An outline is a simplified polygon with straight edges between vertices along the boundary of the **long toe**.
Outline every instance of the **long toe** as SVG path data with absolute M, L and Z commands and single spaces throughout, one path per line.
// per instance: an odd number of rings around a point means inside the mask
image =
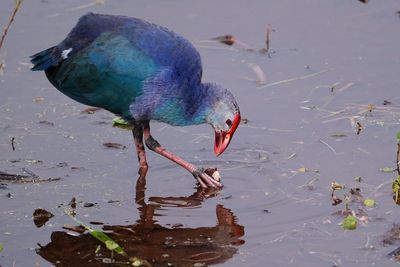
M 204 188 L 208 188 L 208 186 L 204 183 L 200 177 L 197 177 L 196 179 L 201 187 Z
M 205 173 L 201 173 L 199 176 L 199 177 L 206 186 L 207 187 L 219 188 L 222 187 L 222 184 L 207 174 Z

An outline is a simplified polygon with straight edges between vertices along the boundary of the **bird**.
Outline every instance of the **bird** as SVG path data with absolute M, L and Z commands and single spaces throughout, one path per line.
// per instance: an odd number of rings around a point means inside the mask
M 223 183 L 213 178 L 207 170 L 190 163 L 169 151 L 153 138 L 150 131 L 150 121 L 158 121 L 174 126 L 183 126 L 203 124 L 210 124 L 215 132 L 214 152 L 217 157 L 226 150 L 241 120 L 239 107 L 232 93 L 223 87 L 215 83 L 202 82 L 202 65 L 199 52 L 187 39 L 166 28 L 138 18 L 116 15 L 88 13 L 81 17 L 66 37 L 59 44 L 30 56 L 33 71 L 43 71 L 52 85 L 62 93 L 76 101 L 86 105 L 102 108 L 115 114 L 133 126 L 132 132 L 139 163 L 139 174 L 146 175 L 149 167 L 146 157 L 145 147 L 176 163 L 189 171 L 203 188 L 221 188 Z

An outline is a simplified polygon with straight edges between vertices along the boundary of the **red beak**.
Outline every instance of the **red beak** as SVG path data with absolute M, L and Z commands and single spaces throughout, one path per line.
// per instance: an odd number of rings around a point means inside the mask
M 234 133 L 236 130 L 241 120 L 240 113 L 237 113 L 234 118 L 231 128 L 227 131 L 218 131 L 220 132 L 215 131 L 215 140 L 214 151 L 216 155 L 217 156 L 218 156 L 223 153 L 228 146 Z

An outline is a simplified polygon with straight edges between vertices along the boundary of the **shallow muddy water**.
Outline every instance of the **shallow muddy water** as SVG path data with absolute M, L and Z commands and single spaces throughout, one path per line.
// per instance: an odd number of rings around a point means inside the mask
M 101 243 L 87 234 L 77 234 L 62 227 L 76 224 L 64 211 L 71 199 L 76 198 L 76 218 L 95 229 L 103 230 L 124 247 L 130 257 L 138 257 L 156 266 L 201 266 L 217 264 L 227 266 L 391 266 L 398 264 L 385 256 L 400 246 L 400 236 L 390 244 L 384 241 L 393 225 L 400 223 L 400 210 L 392 198 L 392 183 L 398 173 L 381 172 L 381 168 L 396 166 L 397 136 L 400 123 L 400 34 L 400 4 L 398 0 L 371 1 L 366 4 L 356 1 L 311 0 L 287 1 L 154 1 L 107 0 L 102 4 L 86 1 L 29 0 L 23 2 L 0 52 L 0 59 L 6 66 L 0 77 L 0 173 L 36 175 L 41 179 L 60 178 L 49 181 L 20 183 L 1 180 L 0 190 L 0 242 L 4 247 L 0 254 L 0 266 L 99 266 L 100 262 L 127 261 L 124 257 L 111 254 Z M 81 15 L 90 12 L 135 16 L 168 27 L 193 42 L 201 53 L 204 70 L 204 80 L 218 82 L 231 90 L 238 100 L 242 115 L 248 122 L 239 127 L 227 151 L 217 159 L 213 154 L 213 131 L 208 125 L 178 128 L 152 122 L 153 135 L 163 145 L 189 161 L 204 166 L 218 166 L 225 187 L 219 192 L 198 191 L 191 175 L 158 155 L 147 152 L 150 169 L 146 179 L 138 179 L 136 155 L 130 132 L 112 127 L 113 115 L 103 110 L 90 114 L 82 113 L 86 107 L 67 98 L 51 86 L 42 72 L 30 72 L 29 56 L 61 41 Z M 354 194 L 349 205 L 359 219 L 358 228 L 352 231 L 342 229 L 344 203 L 332 207 L 331 181 L 347 185 L 335 194 L 343 200 L 352 188 L 359 188 L 363 197 L 375 199 L 376 206 L 367 209 Z M 31 215 L 39 207 L 55 215 L 43 226 L 37 229 Z M 15 2 L 6 0 L 0 6 L 0 25 L 6 25 Z M 214 37 L 232 33 L 239 42 L 232 46 L 210 41 Z M 258 51 L 265 47 L 266 30 L 270 29 L 269 54 Z M 107 148 L 103 144 L 109 142 L 120 144 L 119 148 Z

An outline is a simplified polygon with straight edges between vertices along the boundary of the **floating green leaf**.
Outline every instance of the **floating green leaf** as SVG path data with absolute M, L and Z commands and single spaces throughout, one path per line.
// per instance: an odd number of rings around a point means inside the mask
M 367 207 L 371 208 L 375 206 L 375 200 L 371 199 L 365 199 L 364 201 L 364 205 Z
M 400 133 L 399 131 L 396 135 L 398 141 L 400 142 Z
M 85 228 L 89 233 L 91 235 L 98 240 L 105 244 L 107 248 L 108 249 L 122 255 L 127 256 L 127 254 L 120 245 L 113 240 L 113 239 L 103 232 L 101 231 L 95 230 L 88 226 L 84 224 L 74 217 L 67 211 L 69 210 L 65 210 L 66 213 L 77 223 Z
M 118 117 L 113 119 L 113 127 L 117 127 L 122 129 L 131 130 L 135 127 L 134 126 L 131 122 L 129 122 L 120 117 Z
M 384 167 L 379 169 L 381 170 L 379 171 L 386 173 L 391 173 L 395 171 L 396 169 L 392 167 Z
M 98 245 L 95 250 L 95 254 L 98 254 L 99 253 L 101 249 L 101 245 Z
M 117 252 L 117 253 L 122 255 L 127 256 L 126 252 L 125 252 L 121 246 L 108 236 L 108 235 L 101 231 L 91 229 L 91 228 L 85 225 L 81 224 L 83 226 L 88 230 L 91 235 L 97 239 L 102 242 L 106 245 L 107 249 Z
M 4 246 L 1 242 L 0 244 L 0 252 L 2 252 L 4 248 Z
M 348 215 L 343 221 L 343 229 L 348 230 L 355 230 L 357 227 L 357 222 L 358 224 L 357 218 L 351 215 Z
M 111 240 L 106 240 L 105 242 L 107 249 L 112 250 L 114 250 L 118 248 L 119 246 L 115 241 Z

